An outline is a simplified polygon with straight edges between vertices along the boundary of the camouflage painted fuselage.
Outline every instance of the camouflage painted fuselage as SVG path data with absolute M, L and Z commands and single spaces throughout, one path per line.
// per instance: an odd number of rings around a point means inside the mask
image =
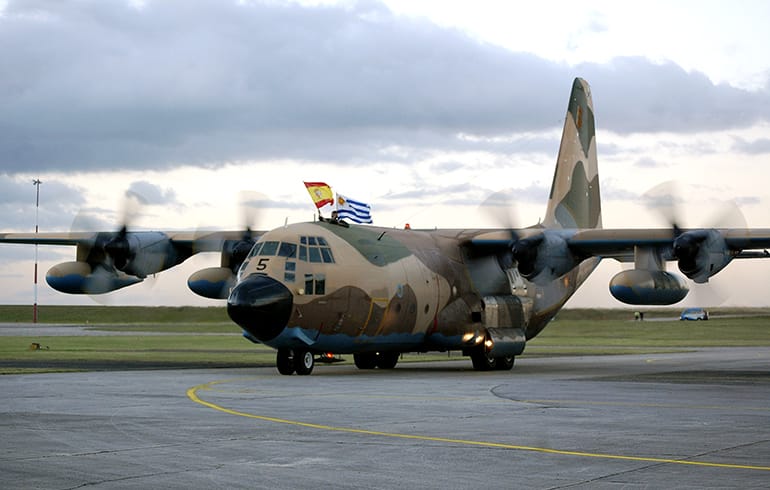
M 470 350 L 489 337 L 488 331 L 519 332 L 518 338 L 506 346 L 498 342 L 508 355 L 520 354 L 524 347 L 524 339 L 536 336 L 595 266 L 596 260 L 587 261 L 550 285 L 541 287 L 523 280 L 514 267 L 503 268 L 512 262 L 503 255 L 477 254 L 470 240 L 489 230 L 403 230 L 354 225 L 349 227 L 327 222 L 297 224 L 270 231 L 260 238 L 260 243 L 276 245 L 262 247 L 258 244 L 240 271 L 240 281 L 252 274 L 267 275 L 290 290 L 292 300 L 291 313 L 285 327 L 266 336 L 260 325 L 242 325 L 248 337 L 276 348 L 299 348 L 317 352 L 422 351 Z M 327 249 L 311 255 L 310 248 Z
M 574 79 L 553 181 L 542 225 L 521 230 L 403 230 L 363 226 L 350 226 L 328 221 L 296 224 L 265 233 L 242 267 L 228 301 L 228 314 L 245 330 L 247 337 L 279 349 L 307 352 L 351 353 L 461 350 L 478 363 L 481 354 L 490 359 L 509 359 L 523 352 L 526 340 L 536 336 L 595 268 L 600 259 L 589 254 L 582 256 L 571 251 L 566 242 L 580 230 L 601 228 L 601 210 L 593 108 L 589 85 L 580 79 Z

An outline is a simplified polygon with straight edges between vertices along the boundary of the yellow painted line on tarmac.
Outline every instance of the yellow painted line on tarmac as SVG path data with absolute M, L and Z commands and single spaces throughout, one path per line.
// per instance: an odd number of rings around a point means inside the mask
M 202 399 L 198 395 L 199 391 L 211 390 L 213 386 L 228 383 L 234 380 L 220 380 L 199 385 L 189 388 L 186 393 L 189 399 L 201 405 L 223 413 L 258 420 L 320 430 L 400 439 L 424 441 L 492 448 L 534 452 L 559 455 L 601 459 L 630 461 L 663 464 L 669 464 L 721 468 L 770 471 L 770 466 L 743 465 L 700 461 L 621 455 L 563 450 L 549 448 L 470 440 L 387 432 L 332 426 L 291 420 L 248 413 L 230 409 Z

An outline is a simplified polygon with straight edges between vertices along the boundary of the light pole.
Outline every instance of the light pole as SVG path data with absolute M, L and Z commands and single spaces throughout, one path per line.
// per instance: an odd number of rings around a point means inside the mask
M 38 244 L 35 242 L 35 252 L 34 275 L 34 293 L 33 316 L 33 323 L 37 323 L 37 312 L 38 292 L 37 288 L 38 254 Z M 39 211 L 39 192 L 42 181 L 38 179 L 33 179 L 33 183 L 36 187 L 36 205 L 35 228 L 36 240 L 39 229 L 38 227 Z

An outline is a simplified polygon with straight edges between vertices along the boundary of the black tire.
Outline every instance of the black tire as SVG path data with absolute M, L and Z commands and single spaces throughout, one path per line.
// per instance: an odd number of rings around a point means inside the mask
M 308 351 L 298 350 L 300 351 L 295 351 L 294 365 L 297 375 L 308 375 L 312 373 L 314 366 L 314 357 L 312 353 Z
M 294 352 L 290 349 L 279 349 L 276 356 L 276 366 L 280 374 L 285 375 L 291 375 L 295 372 L 294 359 Z
M 369 353 L 360 353 L 354 354 L 354 364 L 360 369 L 374 369 L 377 365 L 377 354 L 373 352 Z
M 383 352 L 377 353 L 376 362 L 376 366 L 381 369 L 393 369 L 398 362 L 400 354 L 399 352 Z
M 506 356 L 502 357 L 496 358 L 496 365 L 495 370 L 510 370 L 514 367 L 515 356 Z
M 497 368 L 497 358 L 489 356 L 486 352 L 481 350 L 474 352 L 470 355 L 472 363 L 474 370 L 481 371 L 488 371 L 493 370 Z

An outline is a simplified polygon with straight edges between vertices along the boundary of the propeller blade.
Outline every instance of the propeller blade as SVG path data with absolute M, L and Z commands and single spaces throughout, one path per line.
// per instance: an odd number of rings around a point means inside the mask
M 253 230 L 259 228 L 259 224 L 263 215 L 263 211 L 269 201 L 267 197 L 263 194 L 255 191 L 240 191 L 238 195 L 238 205 L 241 219 L 241 223 L 244 229 L 244 240 L 251 240 L 253 237 Z
M 730 200 L 722 202 L 711 220 L 712 226 L 714 228 L 748 228 L 747 221 L 744 214 L 740 209 L 735 201 Z
M 140 194 L 132 190 L 126 190 L 122 199 L 119 205 L 119 211 L 120 221 L 122 228 L 130 227 L 135 224 L 142 215 L 142 212 L 145 206 L 149 204 L 148 200 Z
M 674 238 L 678 237 L 681 233 L 683 221 L 681 208 L 683 203 L 681 189 L 677 182 L 673 181 L 666 181 L 646 191 L 642 196 L 642 201 L 647 209 L 658 215 L 665 221 L 666 225 L 672 227 L 672 234 Z
M 520 238 L 517 232 L 518 226 L 518 215 L 516 210 L 515 197 L 516 189 L 509 188 L 492 193 L 478 206 L 481 213 L 488 217 L 490 221 L 500 228 L 505 228 L 510 233 L 511 239 L 511 247 Z
M 128 234 L 127 227 L 123 225 L 116 236 L 107 242 L 104 246 L 104 250 L 107 255 L 112 258 L 113 264 L 116 269 L 121 270 L 125 268 L 132 256 L 130 246 L 127 237 Z

